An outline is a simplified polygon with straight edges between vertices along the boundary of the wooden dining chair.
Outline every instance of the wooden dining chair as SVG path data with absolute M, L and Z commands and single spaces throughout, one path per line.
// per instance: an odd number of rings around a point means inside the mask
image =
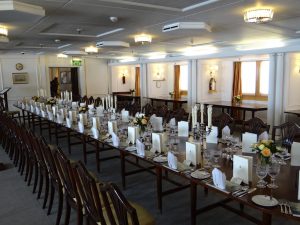
M 94 106 L 97 107 L 99 107 L 102 103 L 102 101 L 100 97 L 97 97 L 94 102 Z
M 212 118 L 212 122 L 213 126 L 219 127 L 218 128 L 218 137 L 221 138 L 222 136 L 222 131 L 224 127 L 228 126 L 230 129 L 230 133 L 232 134 L 234 132 L 235 128 L 235 120 L 227 113 L 221 113 L 221 114 L 217 116 Z
M 142 111 L 145 115 L 149 117 L 153 114 L 154 114 L 155 110 L 155 108 L 149 103 L 148 103 L 142 107 Z
M 300 127 L 297 123 L 287 122 L 277 126 L 273 126 L 272 133 L 272 140 L 276 141 L 275 138 L 277 132 L 280 132 L 280 139 L 281 145 L 285 147 L 290 151 L 295 138 L 298 135 L 300 135 Z
M 77 215 L 77 225 L 82 225 L 83 223 L 83 208 L 80 196 L 79 195 L 78 190 L 76 186 L 73 167 L 76 164 L 71 164 L 71 162 L 60 148 L 57 148 L 57 150 L 54 155 L 55 163 L 59 173 L 59 175 L 61 179 L 64 190 L 65 201 L 66 205 L 65 218 L 64 224 L 67 225 L 69 224 L 70 218 L 71 208 L 72 208 L 76 211 Z
M 83 163 L 79 162 L 75 167 L 76 173 L 76 182 L 86 210 L 87 214 L 87 224 L 102 224 L 100 225 L 116 224 L 129 225 L 127 224 L 136 225 L 151 225 L 155 224 L 155 221 L 151 214 L 141 206 L 135 203 L 131 203 L 127 200 L 119 189 L 115 184 L 111 183 L 100 183 L 88 172 Z
M 93 96 L 90 96 L 88 99 L 88 105 L 89 105 L 94 103 L 94 99 Z
M 242 133 L 248 132 L 253 133 L 259 135 L 265 131 L 267 131 L 269 134 L 270 127 L 271 126 L 265 123 L 260 119 L 256 117 L 254 117 L 247 121 L 243 121 L 242 126 Z

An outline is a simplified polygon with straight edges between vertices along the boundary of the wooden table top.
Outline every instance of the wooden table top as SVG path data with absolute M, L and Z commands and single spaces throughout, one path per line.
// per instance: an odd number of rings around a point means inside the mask
M 129 94 L 116 94 L 116 96 L 121 97 L 134 98 L 140 98 L 140 95 L 137 95 L 133 94 L 135 95 Z
M 162 101 L 172 102 L 176 102 L 187 103 L 187 98 L 174 98 L 173 96 L 173 98 L 165 96 L 159 96 L 157 97 L 145 97 L 145 98 L 153 100 Z
M 297 115 L 299 118 L 300 114 L 300 110 L 288 110 L 284 112 L 284 113 Z
M 206 105 L 210 105 L 227 108 L 237 108 L 250 110 L 254 110 L 258 111 L 261 110 L 267 110 L 267 106 L 266 104 L 248 103 L 243 103 L 243 102 L 238 104 L 230 101 L 213 101 L 211 102 L 205 102 L 202 104 Z M 198 104 L 200 104 L 199 102 Z

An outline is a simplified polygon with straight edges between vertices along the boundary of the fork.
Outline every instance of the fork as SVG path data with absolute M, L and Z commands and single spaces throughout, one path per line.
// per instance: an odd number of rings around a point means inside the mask
M 284 204 L 286 208 L 286 214 L 288 214 L 292 215 L 291 207 L 289 202 L 287 201 L 286 200 Z
M 281 213 L 285 213 L 285 211 L 283 207 L 284 207 L 284 202 L 281 200 L 279 200 L 279 204 Z

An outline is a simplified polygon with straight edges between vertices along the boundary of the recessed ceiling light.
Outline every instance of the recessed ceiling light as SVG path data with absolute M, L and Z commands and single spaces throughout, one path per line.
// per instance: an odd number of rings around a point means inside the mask
M 86 47 L 85 50 L 86 53 L 90 53 L 90 54 L 94 53 L 98 53 L 98 48 L 97 48 L 93 46 L 88 46 L 90 47 Z
M 137 60 L 137 58 L 136 57 L 128 56 L 124 56 L 123 58 L 122 56 L 120 60 L 119 58 L 119 62 L 124 63 L 129 62 L 133 62 Z
M 116 23 L 118 21 L 118 17 L 112 16 L 108 18 L 112 21 L 110 22 Z
M 151 43 L 152 41 L 152 36 L 147 34 L 143 34 L 145 33 L 137 35 L 134 37 L 135 42 L 138 43 L 143 43 L 141 44 L 147 43 Z
M 62 53 L 56 55 L 58 56 L 56 57 L 61 58 L 68 58 L 68 56 Z
M 252 10 L 247 10 L 244 15 L 244 21 L 250 23 L 263 23 L 272 21 L 273 17 L 273 10 L 271 9 L 250 9 Z

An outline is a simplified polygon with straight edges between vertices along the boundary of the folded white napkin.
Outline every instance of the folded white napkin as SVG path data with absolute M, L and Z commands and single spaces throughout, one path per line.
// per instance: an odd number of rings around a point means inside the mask
M 268 133 L 269 132 L 265 131 L 259 135 L 258 140 L 259 141 L 264 140 L 268 140 L 269 138 Z
M 112 140 L 113 146 L 118 147 L 120 143 L 120 140 L 118 136 L 113 132 L 112 132 L 111 136 L 112 134 Z
M 171 168 L 176 170 L 177 168 L 178 161 L 176 156 L 171 152 L 168 152 L 167 159 L 168 157 L 168 166 Z
M 54 120 L 54 117 L 52 112 L 50 111 L 48 111 L 48 119 L 52 121 Z
M 230 128 L 227 126 L 225 126 L 222 130 L 222 139 L 226 139 L 226 137 L 230 136 Z
M 73 111 L 75 108 L 76 110 L 78 106 L 78 102 L 72 102 L 72 107 Z
M 117 121 L 108 121 L 108 133 L 111 134 L 117 132 Z
M 121 117 L 123 122 L 129 122 L 129 111 L 126 111 L 124 108 L 121 112 Z
M 257 141 L 257 135 L 253 133 L 249 133 L 247 132 L 242 135 L 242 152 L 253 153 L 252 148 L 251 149 L 252 144 L 256 143 Z
M 135 126 L 134 127 L 130 126 L 128 128 L 128 141 L 132 143 L 133 144 L 135 144 L 135 142 L 138 137 L 139 132 L 139 128 Z
M 51 111 L 51 105 L 46 105 L 46 109 L 47 111 Z
M 226 186 L 226 175 L 219 170 L 220 169 L 214 168 L 212 172 L 212 174 L 213 182 L 216 187 L 221 189 L 224 190 Z
M 88 104 L 88 109 L 94 109 L 94 104 L 90 104 L 89 106 Z
M 30 111 L 30 105 L 28 104 L 26 104 L 26 110 Z
M 26 107 L 24 103 L 22 103 L 22 109 L 25 109 Z
M 35 111 L 35 109 L 33 105 L 30 106 L 30 110 L 33 114 Z
M 144 157 L 145 155 L 145 145 L 138 139 L 136 139 L 136 142 L 137 154 Z
M 40 109 L 41 108 L 37 107 L 35 109 L 37 115 L 40 115 L 41 111 L 40 113 Z
M 87 114 L 85 113 L 80 113 L 79 115 L 79 119 L 81 123 L 84 123 L 82 124 L 86 126 L 88 121 L 87 118 Z
M 135 115 L 135 117 L 139 117 L 139 113 L 140 114 L 138 111 Z
M 162 138 L 162 134 L 160 133 L 152 133 L 152 151 L 155 152 L 160 152 L 158 153 L 162 152 L 162 146 L 163 145 L 162 141 L 163 143 Z
M 99 107 L 96 107 L 96 111 L 98 116 L 103 115 L 104 108 L 101 104 Z
M 62 124 L 64 120 L 64 119 L 63 115 L 61 113 L 57 113 L 57 123 Z
M 176 120 L 177 119 L 173 118 L 169 121 L 169 125 L 172 126 L 176 126 Z
M 92 126 L 97 129 L 101 128 L 100 127 L 100 118 L 98 117 L 93 117 L 92 120 Z
M 189 126 L 188 122 L 184 121 L 179 121 L 178 124 L 178 136 L 181 137 L 188 137 L 189 135 Z
M 150 119 L 150 121 L 154 131 L 163 131 L 163 127 L 162 125 L 163 119 L 162 117 L 158 117 L 154 116 L 152 119 L 152 123 Z
M 291 147 L 291 166 L 300 166 L 300 143 L 296 142 L 293 142 L 293 143 Z
M 211 128 L 211 132 L 207 135 L 206 136 L 206 143 L 212 143 L 217 144 L 218 142 L 218 127 L 212 126 Z M 208 130 L 208 127 L 206 127 L 206 130 Z
M 68 128 L 71 128 L 72 126 L 72 120 L 68 118 L 66 118 L 66 124 Z
M 93 127 L 91 129 L 93 136 L 95 139 L 99 139 L 99 132 L 97 128 Z
M 47 116 L 46 112 L 43 110 L 41 112 L 42 117 L 46 118 Z
M 79 121 L 78 124 L 78 129 L 80 133 L 84 133 L 84 126 L 83 122 Z
M 52 109 L 54 115 L 56 115 L 58 112 L 58 107 L 57 106 L 53 106 Z

